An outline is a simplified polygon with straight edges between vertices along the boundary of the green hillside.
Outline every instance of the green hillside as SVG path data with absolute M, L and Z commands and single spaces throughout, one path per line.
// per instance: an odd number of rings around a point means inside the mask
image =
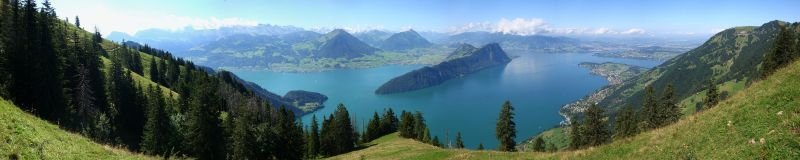
M 507 153 L 492 151 L 480 151 L 438 148 L 409 139 L 399 138 L 397 134 L 388 135 L 369 143 L 367 148 L 331 158 L 330 159 L 495 159 L 789 159 L 800 156 L 800 123 L 800 90 L 800 62 L 796 62 L 780 70 L 771 76 L 755 83 L 712 108 L 684 118 L 678 122 L 668 126 L 642 133 L 636 136 L 597 147 L 574 151 L 564 151 L 552 153 L 522 152 Z
M 599 102 L 599 106 L 608 106 L 612 111 L 625 105 L 640 106 L 644 95 L 644 88 L 649 85 L 659 91 L 669 84 L 674 85 L 677 99 L 686 99 L 705 89 L 708 80 L 713 78 L 716 84 L 731 83 L 742 83 L 747 84 L 758 78 L 761 74 L 761 64 L 764 54 L 768 53 L 781 27 L 789 26 L 792 33 L 800 33 L 800 29 L 790 23 L 779 21 L 772 21 L 757 27 L 737 27 L 725 30 L 713 36 L 702 45 L 696 48 L 667 61 L 651 70 L 643 73 L 619 85 L 612 86 L 609 95 Z M 738 90 L 729 90 L 722 94 L 733 95 Z M 686 104 L 693 108 L 695 104 Z
M 98 144 L 89 139 L 77 134 L 67 132 L 54 125 L 21 110 L 10 102 L 0 98 L 0 133 L 0 159 L 106 159 L 156 159 L 156 158 L 128 152 L 123 149 L 119 149 L 104 145 Z

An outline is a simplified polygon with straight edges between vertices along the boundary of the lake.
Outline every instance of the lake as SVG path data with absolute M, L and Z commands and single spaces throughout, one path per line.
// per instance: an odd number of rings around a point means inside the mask
M 515 121 L 517 125 L 517 143 L 535 134 L 559 124 L 562 119 L 558 113 L 562 105 L 577 100 L 609 83 L 603 77 L 591 75 L 588 69 L 579 67 L 580 62 L 616 62 L 648 67 L 654 67 L 662 62 L 656 61 L 598 57 L 585 53 L 562 54 L 520 54 L 507 65 L 487 69 L 425 89 L 397 94 L 383 95 L 374 94 L 375 89 L 392 78 L 421 67 L 423 65 L 393 65 L 375 68 L 361 69 L 349 69 L 304 73 L 286 73 L 266 71 L 234 70 L 233 72 L 242 78 L 256 83 L 268 90 L 281 95 L 291 90 L 304 90 L 317 92 L 327 95 L 329 99 L 323 108 L 311 114 L 302 117 L 303 123 L 308 124 L 312 115 L 316 115 L 320 123 L 322 117 L 331 114 L 339 103 L 344 103 L 351 115 L 357 118 L 358 128 L 362 128 L 376 111 L 380 113 L 387 107 L 393 108 L 398 115 L 401 110 L 422 112 L 433 136 L 438 136 L 441 142 L 447 144 L 446 136 L 453 142 L 456 132 L 460 131 L 467 148 L 476 148 L 480 142 L 487 148 L 496 148 L 495 127 L 500 108 L 504 101 L 510 100 L 515 108 Z

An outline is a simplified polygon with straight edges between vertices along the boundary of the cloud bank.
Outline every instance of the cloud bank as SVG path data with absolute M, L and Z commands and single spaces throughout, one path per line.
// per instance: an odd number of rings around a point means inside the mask
M 636 35 L 647 34 L 646 30 L 639 28 L 632 28 L 620 31 L 607 28 L 562 28 L 554 27 L 542 19 L 536 18 L 527 19 L 521 18 L 516 18 L 511 20 L 503 18 L 498 21 L 493 23 L 489 22 L 471 23 L 456 27 L 451 27 L 448 32 L 452 34 L 457 34 L 465 32 L 483 31 L 507 34 L 522 35 L 553 34 L 591 35 Z
M 153 28 L 172 30 L 180 30 L 186 27 L 191 27 L 197 29 L 217 29 L 222 27 L 235 26 L 254 26 L 258 25 L 258 21 L 235 18 L 229 18 L 207 17 L 200 18 L 196 17 L 190 17 L 171 15 L 164 15 L 149 11 L 123 12 L 114 11 L 102 3 L 85 6 L 79 10 L 71 10 L 67 9 L 59 10 L 59 15 L 63 18 L 67 18 L 73 23 L 75 14 L 80 16 L 82 27 L 93 32 L 94 27 L 100 28 L 102 34 L 107 35 L 111 31 L 117 31 L 126 33 L 132 35 L 141 30 Z

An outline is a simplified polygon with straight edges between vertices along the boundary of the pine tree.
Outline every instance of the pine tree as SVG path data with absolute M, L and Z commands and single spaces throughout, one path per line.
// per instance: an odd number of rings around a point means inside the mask
M 660 112 L 659 113 L 659 122 L 658 126 L 664 126 L 675 122 L 679 120 L 681 115 L 682 115 L 681 110 L 676 103 L 676 99 L 674 94 L 674 90 L 672 84 L 668 84 L 662 93 L 661 104 L 659 108 Z
M 432 144 L 432 140 L 429 128 L 425 127 L 423 130 L 422 135 L 421 133 L 422 137 L 422 138 L 417 140 L 427 143 Z
M 657 117 L 657 112 L 658 102 L 656 101 L 656 97 L 654 93 L 654 88 L 651 86 L 647 86 L 645 90 L 645 94 L 642 108 L 641 109 L 639 116 L 640 116 L 640 121 L 642 129 L 639 129 L 643 131 L 645 130 L 649 130 L 655 128 L 658 120 Z
M 398 131 L 398 119 L 395 114 L 391 108 L 388 108 L 383 114 L 383 115 L 380 120 L 380 134 L 381 136 L 389 134 Z
M 247 110 L 243 110 L 235 115 L 233 119 L 233 127 L 230 141 L 231 145 L 231 149 L 230 153 L 232 159 L 257 159 L 257 145 L 254 130 L 256 123 L 255 118 L 251 112 Z
M 300 124 L 295 121 L 294 113 L 286 108 L 285 106 L 281 106 L 279 110 L 280 114 L 278 119 L 278 123 L 277 129 L 279 137 L 277 143 L 282 145 L 281 147 L 277 147 L 275 151 L 276 155 L 274 156 L 278 159 L 300 159 L 304 157 L 304 146 L 302 127 Z
M 514 115 L 513 111 L 514 109 L 510 101 L 506 101 L 502 106 L 501 111 L 499 115 L 496 127 L 496 137 L 499 141 L 498 150 L 501 151 L 509 151 L 511 152 L 516 151 L 515 147 L 516 143 L 514 139 L 516 136 L 516 126 L 513 120 L 513 115 Z
M 583 134 L 581 128 L 581 126 L 576 118 L 577 117 L 574 117 L 570 118 L 570 143 L 569 145 L 571 149 L 578 149 L 583 146 L 584 142 L 583 141 Z
M 172 137 L 170 120 L 164 108 L 166 106 L 162 94 L 162 90 L 157 86 L 150 86 L 149 89 L 148 107 L 146 123 L 145 123 L 143 136 L 141 144 L 141 150 L 148 154 L 167 156 L 171 155 L 170 151 L 171 147 L 169 143 Z
M 114 122 L 115 133 L 118 135 L 122 143 L 129 146 L 132 150 L 138 150 L 142 136 L 145 119 L 145 109 L 142 98 L 142 94 L 138 92 L 134 82 L 129 71 L 125 71 L 119 63 L 113 62 L 109 73 L 110 80 L 109 85 L 109 90 L 112 106 L 114 111 L 111 116 Z
M 160 75 L 157 63 L 155 59 L 155 57 L 151 57 L 150 62 L 149 74 L 151 81 L 158 83 L 160 83 Z
M 437 147 L 442 147 L 442 144 L 439 139 L 438 136 L 434 136 L 432 140 L 431 138 L 430 144 Z
M 480 142 L 477 148 L 477 150 L 484 150 L 484 145 L 481 143 Z
M 416 138 L 416 132 L 414 132 L 414 122 L 416 121 L 411 113 L 405 111 L 401 111 L 401 120 L 399 125 L 398 128 L 401 137 L 408 138 Z
M 794 42 L 795 41 L 794 34 L 787 29 L 787 27 L 781 27 L 780 31 L 773 44 L 772 51 L 765 55 L 762 69 L 763 77 L 770 75 L 778 69 L 792 62 L 798 56 L 795 53 L 797 49 Z
M 320 142 L 318 122 L 317 121 L 316 115 L 312 115 L 312 120 L 310 125 L 309 136 L 307 143 L 308 153 L 307 155 L 311 158 L 317 157 L 315 156 L 319 154 L 319 144 Z
M 348 152 L 354 149 L 356 140 L 357 140 L 353 126 L 350 119 L 349 114 L 346 108 L 343 104 L 339 104 L 333 114 L 331 114 L 330 118 L 323 121 L 320 142 L 320 151 L 322 154 L 327 156 L 336 155 L 343 153 Z
M 538 152 L 542 152 L 545 151 L 545 146 L 544 141 L 540 135 L 539 137 L 537 137 L 534 141 L 533 146 L 533 150 Z
M 586 140 L 586 144 L 592 146 L 597 146 L 606 142 L 608 139 L 607 123 L 604 120 L 605 118 L 603 109 L 593 104 L 586 110 L 585 115 L 584 123 L 586 127 L 584 131 Z
M 424 130 L 427 130 L 427 126 L 425 124 L 425 120 L 421 112 L 417 111 L 414 114 L 414 121 L 413 126 L 416 137 L 415 139 L 416 139 L 423 142 L 428 142 L 429 138 L 430 138 L 428 133 L 427 135 Z M 428 136 L 428 139 L 426 139 L 426 136 Z
M 616 119 L 615 138 L 625 138 L 634 135 L 638 132 L 638 129 L 636 123 L 636 117 L 634 109 L 630 106 L 627 106 L 622 108 L 618 114 Z
M 456 136 L 455 141 L 456 148 L 461 149 L 465 148 L 464 141 L 463 143 L 462 137 L 460 132 L 457 132 Z
M 707 92 L 706 97 L 704 100 L 704 108 L 707 109 L 712 107 L 716 105 L 719 101 L 719 95 L 717 86 L 713 78 L 707 81 Z
M 167 60 L 160 59 L 162 60 L 158 60 L 158 65 L 157 69 L 158 77 L 157 81 L 153 81 L 160 84 L 165 85 L 167 84 L 166 79 L 166 63 L 165 61 Z
M 380 136 L 380 118 L 377 113 L 378 112 L 374 112 L 373 117 L 373 118 L 369 120 L 366 131 L 364 134 L 364 137 L 363 142 L 368 142 L 377 138 Z
M 224 100 L 219 97 L 216 92 L 217 88 L 214 82 L 196 82 L 199 83 L 195 93 L 191 93 L 188 115 L 188 121 L 186 135 L 186 145 L 184 145 L 192 156 L 201 159 L 221 159 L 225 157 L 224 150 L 220 147 L 224 146 L 223 132 L 221 127 L 220 129 L 221 122 L 219 118 L 220 112 L 220 108 L 225 104 Z

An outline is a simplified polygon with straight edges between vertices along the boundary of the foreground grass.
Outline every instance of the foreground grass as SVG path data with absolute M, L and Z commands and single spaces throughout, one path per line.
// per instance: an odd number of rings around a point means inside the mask
M 10 102 L 0 98 L 0 159 L 154 159 L 154 158 L 128 152 L 124 150 L 102 145 L 95 143 L 89 139 L 77 134 L 69 133 L 56 126 L 27 113 L 19 109 Z
M 770 76 L 737 93 L 714 107 L 686 117 L 677 123 L 658 129 L 646 132 L 630 138 L 619 140 L 609 144 L 575 151 L 565 151 L 553 153 L 521 152 L 509 153 L 505 152 L 452 149 L 442 149 L 408 139 L 398 137 L 396 133 L 375 140 L 366 148 L 330 158 L 331 159 L 795 159 L 800 156 L 800 62 L 796 62 Z

